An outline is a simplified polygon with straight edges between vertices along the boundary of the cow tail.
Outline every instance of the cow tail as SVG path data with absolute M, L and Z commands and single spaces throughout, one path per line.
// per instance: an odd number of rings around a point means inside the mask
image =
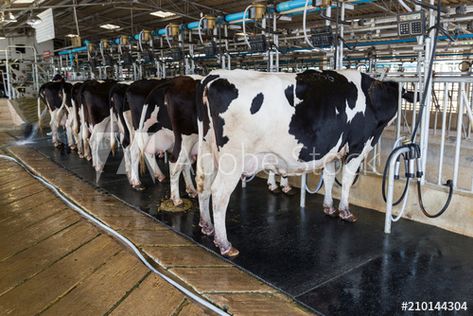
M 144 136 L 143 134 L 144 132 L 144 122 L 148 107 L 148 104 L 144 104 L 141 115 L 138 130 L 138 135 L 135 136 L 135 138 L 138 142 L 139 146 L 139 152 L 140 156 L 139 165 L 140 173 L 142 176 L 145 172 L 146 167 L 145 163 L 144 150 L 145 145 L 143 140 Z
M 80 133 L 79 132 L 79 120 L 77 110 L 77 106 L 74 100 L 75 99 L 71 99 L 73 120 L 73 127 L 72 125 L 73 131 L 76 134 Z
M 205 86 L 202 81 L 197 84 L 196 95 L 196 100 L 195 105 L 196 103 L 197 122 L 198 130 L 198 142 L 197 165 L 196 179 L 197 191 L 198 193 L 202 193 L 204 189 L 205 173 L 202 166 L 203 160 L 202 151 L 203 147 L 204 129 L 204 115 L 205 107 L 203 101 L 203 97 Z
M 116 144 L 116 140 L 114 132 L 114 114 L 113 107 L 110 107 L 110 144 L 111 148 L 112 156 L 115 156 Z

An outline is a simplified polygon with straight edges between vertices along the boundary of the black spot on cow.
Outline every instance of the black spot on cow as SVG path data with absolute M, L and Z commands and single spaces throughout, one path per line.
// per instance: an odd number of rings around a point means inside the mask
M 294 106 L 294 85 L 289 85 L 284 91 L 286 98 L 291 106 Z
M 220 114 L 225 112 L 228 108 L 231 102 L 238 97 L 238 89 L 226 79 L 217 79 L 211 83 L 207 90 L 207 95 L 210 111 L 212 118 L 217 145 L 219 148 L 225 145 L 229 140 L 227 136 L 223 136 L 223 127 L 225 123 L 223 118 L 220 117 Z
M 306 72 L 296 76 L 296 96 L 303 101 L 297 106 L 289 127 L 289 133 L 293 135 L 303 147 L 298 158 L 303 161 L 308 161 L 320 159 L 326 155 L 331 149 L 339 150 L 348 144 L 349 153 L 347 160 L 353 159 L 361 154 L 365 145 L 370 141 L 373 147 L 378 141 L 383 130 L 396 114 L 398 101 L 398 84 L 394 82 L 383 82 L 373 79 L 366 75 L 361 74 L 361 91 L 357 89 L 354 83 L 349 81 L 345 76 L 333 71 L 324 71 L 322 72 Z M 347 119 L 346 107 L 354 108 L 361 92 L 366 96 L 366 109 L 364 113 L 357 112 L 349 122 Z M 339 144 L 338 148 L 334 147 Z
M 205 90 L 207 84 L 216 79 L 219 78 L 219 75 L 209 75 L 203 79 L 197 86 L 196 99 L 195 106 L 196 104 L 196 109 L 197 117 L 200 122 L 203 122 L 204 131 L 204 135 L 206 135 L 209 128 L 210 123 L 206 106 L 203 102 L 203 98 Z
M 346 77 L 334 71 L 307 71 L 296 76 L 296 95 L 298 99 L 303 100 L 297 106 L 289 127 L 289 133 L 293 135 L 303 147 L 299 155 L 299 159 L 303 161 L 310 161 L 320 159 L 336 146 L 341 138 L 340 146 L 346 145 L 350 123 L 347 122 L 346 106 L 354 107 L 358 96 L 357 88 L 353 83 L 348 81 Z
M 259 111 L 262 105 L 264 98 L 263 94 L 261 93 L 259 93 L 253 98 L 250 110 L 251 114 L 254 114 Z

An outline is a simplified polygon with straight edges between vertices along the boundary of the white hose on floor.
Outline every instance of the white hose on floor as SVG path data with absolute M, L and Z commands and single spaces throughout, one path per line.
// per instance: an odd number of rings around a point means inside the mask
M 50 183 L 42 177 L 34 173 L 21 161 L 11 156 L 0 154 L 0 158 L 14 162 L 20 166 L 34 178 L 38 180 L 51 190 L 68 206 L 84 217 L 98 226 L 114 237 L 122 242 L 131 249 L 144 265 L 153 272 L 187 296 L 196 302 L 218 314 L 219 315 L 230 316 L 229 314 L 221 309 L 200 297 L 195 294 L 159 271 L 145 258 L 137 247 L 128 239 L 103 222 L 85 211 L 79 206 L 63 195 L 57 187 Z

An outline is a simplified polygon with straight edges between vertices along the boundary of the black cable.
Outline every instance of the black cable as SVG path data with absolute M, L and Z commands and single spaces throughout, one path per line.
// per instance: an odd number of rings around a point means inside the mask
M 417 189 L 419 204 L 421 210 L 426 217 L 431 218 L 436 218 L 442 215 L 447 209 L 451 201 L 453 194 L 453 184 L 452 180 L 448 180 L 445 185 L 449 187 L 449 191 L 447 200 L 443 207 L 436 214 L 432 214 L 428 213 L 424 206 L 422 196 L 420 179 L 417 182 Z
M 388 168 L 393 157 L 396 152 L 400 149 L 406 147 L 410 147 L 410 145 L 401 145 L 393 150 L 388 157 L 385 167 L 383 171 L 382 184 L 382 195 L 384 202 L 387 202 L 386 191 L 386 187 Z M 395 206 L 402 202 L 406 195 L 408 188 L 409 180 L 410 179 L 406 177 L 406 182 L 402 193 L 400 197 L 397 201 L 393 203 L 393 206 Z M 403 154 L 404 160 L 405 158 Z

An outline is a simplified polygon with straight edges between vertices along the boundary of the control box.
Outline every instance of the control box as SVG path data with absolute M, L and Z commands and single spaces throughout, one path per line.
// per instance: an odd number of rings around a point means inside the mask
M 412 12 L 405 14 L 398 15 L 398 32 L 399 36 L 421 36 L 425 34 L 425 15 L 423 11 L 419 11 L 415 12 Z

